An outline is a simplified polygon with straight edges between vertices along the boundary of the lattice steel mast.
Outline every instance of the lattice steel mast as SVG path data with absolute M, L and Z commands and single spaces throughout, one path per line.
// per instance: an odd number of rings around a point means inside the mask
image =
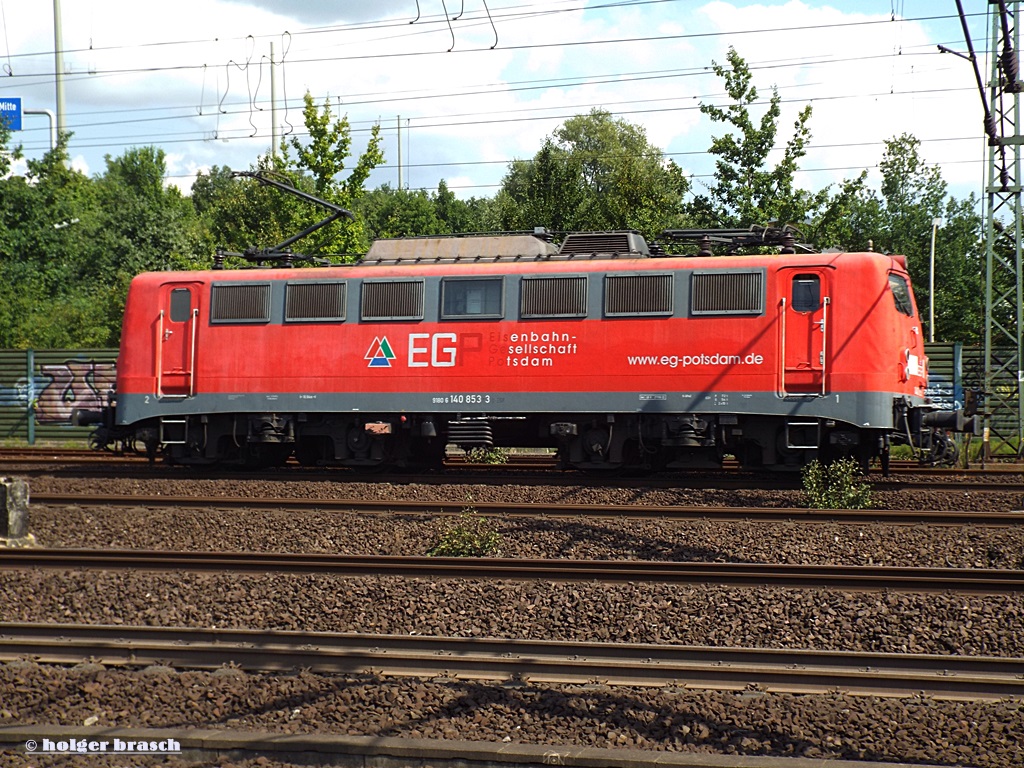
M 1020 456 L 1024 447 L 1024 393 L 1022 367 L 1022 330 L 1024 326 L 1024 308 L 1022 304 L 1022 148 L 1020 94 L 1022 89 L 1019 70 L 1019 1 L 1008 3 L 1003 0 L 989 0 L 991 26 L 991 78 L 989 84 L 989 104 L 986 108 L 986 131 L 989 137 L 986 220 L 986 252 L 984 368 L 985 411 L 984 450 L 986 458 L 1011 451 Z M 998 247 L 999 229 L 1002 233 L 1004 246 Z M 1009 250 L 1005 246 L 1007 237 L 1011 241 Z

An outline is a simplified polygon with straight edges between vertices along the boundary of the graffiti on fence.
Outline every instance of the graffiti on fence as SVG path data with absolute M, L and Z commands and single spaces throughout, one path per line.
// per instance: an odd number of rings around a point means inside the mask
M 964 390 L 959 378 L 953 379 L 941 374 L 930 371 L 926 393 L 929 400 L 941 410 L 951 411 L 964 407 Z
M 42 386 L 38 386 L 35 407 L 35 417 L 39 424 L 70 424 L 73 408 L 100 408 L 107 404 L 107 393 L 115 387 L 116 364 L 112 362 L 98 362 L 91 360 L 74 359 L 57 364 L 39 366 L 44 378 Z

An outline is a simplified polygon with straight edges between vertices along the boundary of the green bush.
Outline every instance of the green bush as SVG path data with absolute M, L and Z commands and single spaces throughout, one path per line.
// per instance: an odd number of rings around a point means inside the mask
M 468 507 L 456 518 L 438 526 L 438 541 L 428 552 L 428 556 L 441 557 L 475 557 L 498 556 L 501 546 L 501 535 L 495 530 L 493 522 L 482 516 L 475 509 Z
M 496 447 L 490 447 L 479 446 L 470 448 L 466 452 L 466 460 L 471 463 L 484 464 L 492 464 L 494 465 L 507 463 L 508 459 L 507 453 L 503 449 Z
M 871 506 L 870 487 L 860 481 L 862 473 L 859 463 L 852 459 L 844 459 L 828 464 L 823 464 L 816 460 L 805 466 L 802 472 L 803 485 L 809 507 L 820 509 L 865 509 Z
M 912 460 L 916 458 L 913 446 L 902 444 L 897 445 L 893 445 L 890 450 L 890 458 L 893 460 Z

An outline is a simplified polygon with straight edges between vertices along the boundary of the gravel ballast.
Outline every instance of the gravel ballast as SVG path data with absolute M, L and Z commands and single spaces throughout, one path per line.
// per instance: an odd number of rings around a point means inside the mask
M 0 689 L 16 692 L 0 706 L 0 722 L 80 724 L 93 717 L 97 727 L 135 726 L 142 727 L 223 727 L 291 733 L 322 732 L 369 736 L 475 740 L 732 754 L 920 762 L 1001 767 L 1014 765 L 1024 738 L 1024 707 L 1010 702 L 939 702 L 917 697 L 898 699 L 856 697 L 684 691 L 672 689 L 588 686 L 494 685 L 468 681 L 437 681 L 369 676 L 254 675 L 228 669 L 211 672 L 176 672 L 157 667 L 137 672 L 101 669 L 97 664 L 70 670 L 20 663 L 0 667 Z
M 777 755 L 1007 767 L 1024 761 L 1024 705 L 1019 701 L 959 702 L 924 699 L 711 692 L 592 686 L 501 685 L 462 681 L 295 675 L 255 675 L 227 669 L 216 673 L 55 668 L 20 662 L 0 666 L 0 724 L 64 723 L 78 726 L 95 716 L 97 726 L 205 727 L 557 744 L 752 755 Z M 6 571 L 0 585 L 0 620 L 518 638 L 1024 657 L 1024 597 L 648 584 L 557 583 L 315 575 L 228 575 L 79 571 Z M 999 527 L 692 520 L 672 521 L 589 518 L 493 518 L 505 556 L 1016 568 L 1024 568 L 1024 536 L 1019 528 Z M 183 508 L 172 512 L 141 507 L 87 508 L 32 506 L 30 525 L 41 546 L 424 555 L 446 519 L 406 514 L 363 514 Z M 494 485 L 183 480 L 39 478 L 31 480 L 32 491 L 169 495 L 446 500 L 456 513 L 483 502 L 676 505 L 803 506 L 801 491 L 735 491 Z M 974 510 L 968 495 L 892 492 L 874 494 L 877 507 Z M 979 494 L 974 501 L 988 510 L 1024 507 L 1012 494 Z

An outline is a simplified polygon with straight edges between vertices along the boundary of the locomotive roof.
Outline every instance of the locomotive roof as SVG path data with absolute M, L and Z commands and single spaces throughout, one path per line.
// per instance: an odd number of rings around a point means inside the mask
M 557 258 L 473 260 L 420 262 L 362 263 L 319 267 L 259 268 L 146 273 L 135 278 L 165 282 L 172 280 L 187 282 L 293 280 L 356 278 L 405 277 L 413 275 L 482 275 L 587 272 L 606 273 L 678 270 L 739 270 L 761 267 L 771 271 L 781 267 L 830 265 L 836 266 L 874 263 L 876 269 L 906 271 L 905 257 L 888 255 L 875 252 L 846 253 L 763 254 L 735 256 L 667 256 L 656 258 L 634 255 L 611 259 L 600 259 L 587 254 Z
M 546 230 L 539 229 L 531 233 L 507 233 L 480 235 L 453 235 L 387 239 L 376 240 L 359 264 L 418 264 L 538 261 L 579 258 L 598 259 L 647 257 L 652 253 L 643 237 L 632 231 L 573 233 L 567 235 L 558 247 L 552 243 Z

